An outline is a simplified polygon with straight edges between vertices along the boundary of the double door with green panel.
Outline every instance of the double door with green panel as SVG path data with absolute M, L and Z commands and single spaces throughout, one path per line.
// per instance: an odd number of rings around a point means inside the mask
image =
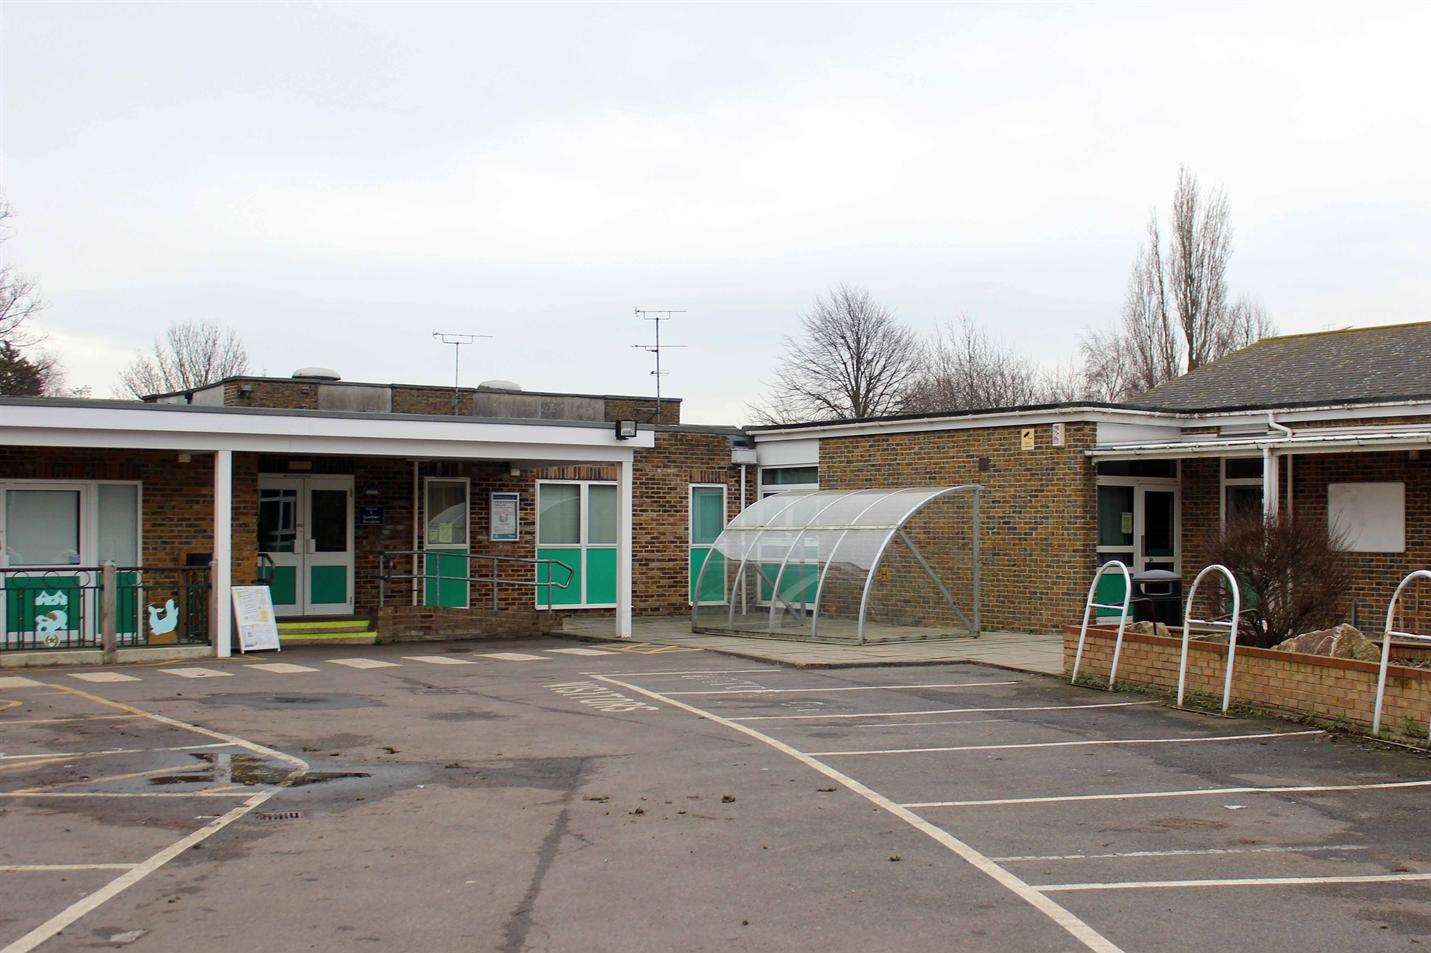
M 261 476 L 258 523 L 260 551 L 274 562 L 270 587 L 276 613 L 281 616 L 326 615 L 350 614 L 354 609 L 353 508 L 353 478 L 349 476 Z
M 615 606 L 617 597 L 618 494 L 615 483 L 591 481 L 538 481 L 537 486 L 537 558 L 560 564 L 567 571 L 542 564 L 538 566 L 538 582 L 552 584 L 536 586 L 536 605 L 540 608 L 549 605 L 570 608 Z

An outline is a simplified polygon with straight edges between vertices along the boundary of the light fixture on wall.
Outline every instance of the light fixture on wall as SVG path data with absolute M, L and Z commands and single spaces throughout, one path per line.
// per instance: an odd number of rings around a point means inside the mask
M 192 460 L 192 455 L 187 452 L 180 452 L 177 456 L 177 462 L 181 464 L 189 464 Z
M 619 440 L 625 440 L 634 438 L 637 434 L 637 422 L 634 420 L 618 420 L 615 424 L 615 437 Z

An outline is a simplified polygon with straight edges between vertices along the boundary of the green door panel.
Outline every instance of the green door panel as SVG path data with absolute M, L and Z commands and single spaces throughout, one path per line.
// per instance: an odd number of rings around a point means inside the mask
M 726 558 L 724 554 L 714 551 L 709 547 L 693 547 L 690 552 L 690 568 L 689 597 L 694 601 L 705 603 L 723 603 L 725 599 L 725 590 Z M 702 579 L 701 572 L 708 558 L 711 562 Z M 695 597 L 698 582 L 701 588 L 699 598 Z
M 347 568 L 343 566 L 326 565 L 310 567 L 310 603 L 317 605 L 340 605 L 348 602 Z
M 424 565 L 425 584 L 424 589 L 424 605 L 460 608 L 468 605 L 469 591 L 469 561 L 467 549 L 431 550 L 425 554 Z
M 586 601 L 588 605 L 615 605 L 617 598 L 617 551 L 615 547 L 592 547 L 587 549 L 585 573 L 586 579 Z
M 549 596 L 551 606 L 575 605 L 580 604 L 582 576 L 580 561 L 580 550 L 569 548 L 538 548 L 537 559 L 555 561 L 571 570 L 571 580 L 564 589 L 557 586 L 548 586 L 548 567 L 543 564 L 538 564 L 536 597 L 538 607 L 546 607 Z M 558 584 L 563 580 L 564 574 L 559 570 L 555 570 L 551 575 Z
M 63 643 L 70 641 L 81 629 L 83 622 L 83 593 L 78 576 L 58 575 L 41 577 L 14 576 L 7 580 L 6 597 L 6 628 L 9 633 L 34 632 L 43 641 L 45 635 L 53 635 Z
M 276 611 L 296 607 L 298 603 L 297 582 L 297 566 L 275 566 L 272 571 L 270 586 L 271 597 Z

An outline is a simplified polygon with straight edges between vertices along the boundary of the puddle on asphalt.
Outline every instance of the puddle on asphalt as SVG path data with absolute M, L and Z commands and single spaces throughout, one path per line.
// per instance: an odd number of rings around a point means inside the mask
M 165 775 L 149 778 L 149 784 L 157 786 L 206 783 L 232 783 L 246 786 L 263 785 L 277 785 L 285 782 L 287 787 L 300 787 L 342 779 L 369 778 L 370 773 L 353 771 L 312 771 L 289 781 L 292 770 L 284 765 L 247 755 L 233 755 L 224 763 L 213 752 L 192 752 L 191 756 L 209 766 L 205 769 L 191 773 Z

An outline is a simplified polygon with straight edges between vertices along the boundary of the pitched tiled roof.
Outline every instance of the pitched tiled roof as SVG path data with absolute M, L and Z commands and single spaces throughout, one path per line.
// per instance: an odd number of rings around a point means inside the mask
M 1431 321 L 1400 325 L 1349 329 L 1267 338 L 1133 398 L 1134 404 L 1172 410 L 1201 410 L 1253 406 L 1283 406 L 1431 397 Z

